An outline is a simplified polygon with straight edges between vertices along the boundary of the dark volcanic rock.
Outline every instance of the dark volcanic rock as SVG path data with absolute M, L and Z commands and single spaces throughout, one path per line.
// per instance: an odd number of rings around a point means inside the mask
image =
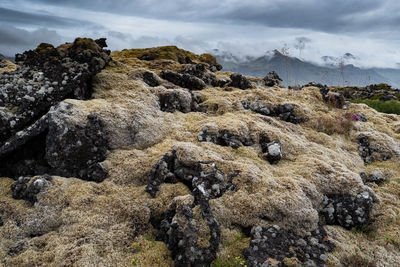
M 264 78 L 265 85 L 270 87 L 277 86 L 283 88 L 284 88 L 284 86 L 283 81 L 275 71 L 272 71 L 268 73 Z
M 44 115 L 49 111 L 50 107 L 67 98 L 84 99 L 90 98 L 92 91 L 91 81 L 93 76 L 104 68 L 110 59 L 108 50 L 104 50 L 91 39 L 78 38 L 71 44 L 66 44 L 56 49 L 49 45 L 41 45 L 35 50 L 16 55 L 16 61 L 20 66 L 16 71 L 9 73 L 4 73 L 0 74 L 0 147 L 9 138 L 17 132 L 27 127 Z
M 42 191 L 51 184 L 52 177 L 48 175 L 45 175 L 41 177 L 19 177 L 11 186 L 12 194 L 13 198 L 18 199 L 23 199 L 33 203 L 37 201 L 37 194 Z
M 294 105 L 286 103 L 278 105 L 278 106 L 268 103 L 264 103 L 257 101 L 252 102 L 248 101 L 242 101 L 242 105 L 244 109 L 248 109 L 252 111 L 266 116 L 279 117 L 281 120 L 289 122 L 296 124 L 302 123 L 303 119 L 300 118 L 295 115 Z
M 266 147 L 265 156 L 268 161 L 272 164 L 275 164 L 279 162 L 282 158 L 281 147 L 281 143 L 278 141 L 274 141 L 272 142 L 267 144 Z
M 143 74 L 143 81 L 147 84 L 152 87 L 155 87 L 160 85 L 162 81 L 160 77 L 153 72 L 147 71 L 144 73 Z
M 235 73 L 230 75 L 231 83 L 229 84 L 230 86 L 245 90 L 246 89 L 251 88 L 252 86 L 251 82 L 244 76 L 243 75 L 238 73 Z
M 170 70 L 166 70 L 161 73 L 161 77 L 164 79 L 169 81 L 176 85 L 180 86 L 181 87 L 187 88 L 190 90 L 201 90 L 205 88 L 206 86 L 205 82 L 199 78 L 193 75 L 185 73 L 183 74 L 175 72 Z
M 191 93 L 181 89 L 175 89 L 175 90 L 163 92 L 159 95 L 160 109 L 165 112 L 175 112 L 176 110 L 180 111 L 184 113 L 187 113 L 191 111 L 192 103 L 192 98 Z
M 227 178 L 224 173 L 217 168 L 213 162 L 203 162 L 183 163 L 177 158 L 175 149 L 172 152 L 164 155 L 151 170 L 150 177 L 146 189 L 154 198 L 160 186 L 163 182 L 175 183 L 179 181 L 187 185 L 192 190 L 192 196 L 177 197 L 166 211 L 160 224 L 158 238 L 166 243 L 171 251 L 175 262 L 175 266 L 202 266 L 209 265 L 216 257 L 216 253 L 219 247 L 221 230 L 219 224 L 212 213 L 208 200 L 222 196 L 228 190 L 232 190 L 235 188 L 231 181 L 240 173 L 236 171 Z M 203 220 L 207 223 L 210 233 L 209 246 L 206 248 L 200 248 L 197 243 L 198 235 L 197 223 L 193 218 L 193 208 L 199 204 L 201 211 Z
M 374 199 L 369 192 L 362 192 L 355 196 L 345 195 L 329 195 L 324 197 L 323 203 L 324 207 L 321 212 L 321 214 L 325 219 L 326 223 L 332 225 L 340 225 L 346 229 L 350 229 L 353 227 L 358 227 L 364 225 L 368 222 L 370 213 L 373 205 Z
M 0 167 L 0 175 L 11 177 L 17 177 L 23 175 L 35 175 L 47 173 L 64 176 L 72 176 L 80 178 L 100 182 L 107 176 L 107 172 L 100 162 L 105 160 L 108 147 L 108 142 L 101 119 L 96 115 L 88 115 L 86 120 L 80 121 L 74 118 L 75 114 L 71 104 L 63 102 L 52 108 L 50 112 L 25 130 L 20 132 L 14 137 L 8 140 L 0 149 L 0 158 L 5 164 Z
M 247 260 L 247 266 L 251 267 L 266 266 L 288 266 L 283 263 L 285 258 L 295 258 L 302 263 L 301 266 L 324 266 L 327 259 L 326 253 L 331 251 L 334 246 L 327 238 L 327 234 L 323 227 L 320 224 L 318 229 L 302 237 L 275 225 L 267 228 L 259 226 L 255 227 L 251 230 L 251 242 L 249 247 L 244 250 L 244 255 Z
M 209 72 L 208 73 L 206 67 L 204 64 L 200 63 L 196 64 L 191 64 L 181 71 L 182 74 L 187 74 L 192 75 L 202 80 L 207 84 L 212 86 L 216 86 L 216 78 L 214 74 Z
M 383 183 L 385 179 L 385 177 L 383 173 L 379 170 L 378 169 L 371 172 L 371 174 L 369 176 L 365 173 L 364 172 L 360 173 L 360 176 L 364 184 L 368 182 L 371 183 L 375 183 L 379 185 Z
M 245 146 L 249 146 L 253 144 L 252 139 L 248 136 L 240 136 L 235 134 L 231 134 L 228 130 L 218 130 L 218 132 L 214 133 L 210 132 L 208 128 L 206 126 L 199 132 L 198 136 L 198 140 L 201 142 L 210 142 L 223 146 L 229 146 L 235 149 L 243 145 Z
M 392 155 L 389 151 L 384 151 L 375 145 L 371 144 L 370 140 L 367 136 L 361 135 L 358 138 L 358 145 L 359 155 L 363 158 L 364 162 L 368 164 L 371 163 L 376 160 L 380 160 L 385 161 L 391 159 Z

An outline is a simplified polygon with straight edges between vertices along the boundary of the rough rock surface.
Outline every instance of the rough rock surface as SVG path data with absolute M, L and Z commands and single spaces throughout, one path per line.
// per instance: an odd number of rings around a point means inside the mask
M 206 83 L 204 81 L 197 77 L 193 75 L 185 73 L 181 74 L 170 70 L 167 70 L 162 72 L 161 77 L 171 82 L 176 85 L 186 88 L 190 90 L 201 90 L 205 88 L 206 87 Z
M 11 187 L 13 198 L 18 199 L 23 199 L 33 203 L 37 201 L 37 194 L 41 192 L 43 190 L 48 186 L 50 185 L 52 178 L 51 176 L 45 175 L 43 177 L 39 177 L 33 178 L 29 177 L 19 177 L 11 186 Z
M 252 87 L 252 85 L 250 81 L 244 76 L 243 75 L 238 73 L 233 73 L 235 74 L 231 74 L 230 77 L 231 81 L 229 85 L 233 87 L 238 87 L 236 88 L 242 89 L 244 90 Z
M 347 229 L 358 226 L 359 227 L 365 225 L 368 221 L 369 217 L 374 201 L 373 197 L 369 192 L 365 191 L 354 196 L 344 195 L 330 195 L 324 197 L 324 207 L 321 213 L 324 217 L 327 224 L 337 224 L 342 226 Z
M 251 239 L 250 246 L 244 250 L 244 254 L 247 260 L 247 266 L 251 267 L 266 266 L 288 266 L 289 261 L 301 263 L 306 266 L 324 266 L 327 260 L 326 253 L 330 252 L 334 246 L 327 238 L 327 234 L 323 227 L 320 224 L 319 228 L 312 232 L 308 232 L 306 236 L 301 237 L 290 231 L 283 229 L 277 225 L 274 225 L 267 228 L 259 226 L 255 227 L 251 230 Z
M 57 266 L 132 266 L 132 261 L 139 266 L 226 265 L 233 260 L 247 261 L 248 267 L 252 264 L 300 266 L 348 266 L 355 260 L 373 262 L 378 266 L 396 266 L 400 260 L 400 215 L 399 185 L 400 169 L 399 116 L 379 113 L 363 104 L 349 104 L 345 111 L 331 107 L 324 100 L 318 87 L 309 86 L 299 90 L 266 86 L 263 78 L 245 77 L 252 82 L 252 89 L 245 90 L 225 84 L 219 88 L 220 81 L 230 82 L 231 73 L 215 70 L 216 59 L 210 55 L 196 55 L 188 51 L 169 46 L 146 49 L 127 49 L 110 54 L 111 61 L 86 84 L 93 91 L 90 98 L 63 99 L 21 128 L 10 131 L 0 148 L 0 265 L 6 267 Z M 197 92 L 173 83 L 160 76 L 167 70 L 201 80 L 207 86 Z M 322 132 L 316 123 L 337 125 L 347 112 L 351 116 L 363 113 L 369 121 L 351 120 L 351 127 L 331 133 Z M 225 143 L 238 140 L 243 144 L 237 148 L 198 141 L 199 134 L 206 125 L 211 139 L 225 129 L 228 133 Z M 271 165 L 266 159 L 268 145 L 279 140 L 283 159 Z M 367 165 L 359 154 L 359 137 L 367 137 L 372 161 Z M 386 179 L 378 185 L 373 182 L 364 183 L 360 173 L 367 173 L 367 178 L 379 169 Z M 49 45 L 41 45 L 35 53 L 48 53 L 51 63 L 51 51 L 69 51 L 70 45 L 53 48 Z M 1 105 L 0 118 L 6 121 L 18 111 L 15 107 Z M 245 110 L 242 101 L 265 104 L 258 113 Z M 147 83 L 142 79 L 147 71 L 161 77 L 159 85 Z M 218 88 L 203 80 L 201 74 L 215 74 Z M 283 115 L 291 111 L 303 123 L 288 123 Z M 163 111 L 159 101 L 162 93 L 167 95 L 165 103 L 171 112 Z M 34 182 L 47 174 L 53 178 L 48 183 Z M 6 72 L 8 76 L 17 67 L 7 62 Z M 101 50 L 105 40 L 98 40 L 94 47 Z M 271 232 L 263 233 L 275 225 L 280 226 Z M 9 94 L 17 94 L 14 89 L 8 88 Z M 251 140 L 253 145 L 245 145 L 245 140 Z M 13 193 L 23 199 L 13 199 Z M 337 247 L 330 251 L 331 243 Z
M 160 230 L 158 235 L 160 240 L 164 241 L 172 252 L 172 256 L 175 260 L 175 266 L 199 266 L 208 265 L 215 259 L 217 251 L 219 247 L 221 231 L 220 226 L 211 211 L 209 200 L 214 198 L 221 197 L 225 191 L 233 189 L 232 180 L 237 174 L 231 175 L 229 180 L 227 180 L 224 173 L 217 169 L 214 162 L 197 162 L 187 163 L 179 161 L 176 155 L 176 151 L 174 150 L 170 153 L 166 154 L 152 168 L 146 190 L 154 198 L 160 186 L 163 182 L 176 182 L 180 181 L 187 185 L 192 191 L 192 196 L 181 197 L 175 198 L 164 215 L 160 225 Z M 201 248 L 197 245 L 198 233 L 192 210 L 195 205 L 200 205 L 203 220 L 207 222 L 210 233 L 209 246 L 206 248 Z
M 281 87 L 283 88 L 284 86 L 283 81 L 275 71 L 272 71 L 268 73 L 264 78 L 265 85 L 269 87 L 276 86 Z
M 236 149 L 243 145 L 248 146 L 252 145 L 253 141 L 247 136 L 240 136 L 236 134 L 230 133 L 229 130 L 219 130 L 216 132 L 210 132 L 209 127 L 205 126 L 199 133 L 198 136 L 198 140 L 201 142 L 212 142 L 219 145 L 224 146 L 229 146 L 235 149 Z
M 270 103 L 265 103 L 258 101 L 251 102 L 247 101 L 242 101 L 242 104 L 244 109 L 248 109 L 252 111 L 266 116 L 270 116 L 279 117 L 281 120 L 297 124 L 303 122 L 303 120 L 295 115 L 294 105 L 288 103 L 284 103 L 279 105 L 274 105 Z

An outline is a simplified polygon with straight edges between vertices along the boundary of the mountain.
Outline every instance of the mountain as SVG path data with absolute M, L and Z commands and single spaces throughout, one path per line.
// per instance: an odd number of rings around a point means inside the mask
M 275 49 L 273 52 L 258 58 L 249 58 L 245 61 L 232 61 L 233 56 L 225 58 L 224 54 L 216 54 L 217 60 L 224 68 L 222 70 L 242 73 L 248 75 L 259 77 L 264 77 L 269 71 L 276 71 L 284 81 L 286 85 L 305 84 L 311 81 L 329 85 L 365 86 L 370 84 L 385 83 L 391 84 L 394 87 L 400 87 L 400 70 L 394 69 L 381 69 L 377 68 L 363 69 L 350 64 L 344 65 L 340 68 L 336 67 L 339 59 L 330 56 L 326 56 L 322 58 L 325 63 L 323 66 L 301 60 L 297 58 L 284 55 Z M 350 60 L 355 58 L 352 54 L 346 53 L 342 58 L 345 60 Z

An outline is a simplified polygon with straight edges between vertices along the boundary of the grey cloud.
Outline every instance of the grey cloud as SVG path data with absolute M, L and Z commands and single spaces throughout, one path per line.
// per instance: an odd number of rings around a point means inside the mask
M 31 32 L 26 30 L 17 28 L 9 25 L 0 24 L 0 53 L 8 56 L 12 56 L 17 53 L 23 52 L 23 51 L 35 48 L 39 44 L 43 42 L 51 43 L 55 45 L 62 43 L 63 39 L 57 32 L 53 30 L 49 30 L 45 28 L 40 28 L 36 30 Z
M 61 17 L 56 16 L 45 13 L 31 13 L 5 8 L 0 7 L 0 23 L 5 23 L 15 25 L 43 26 L 44 27 L 49 25 L 54 26 L 62 27 L 81 26 L 83 23 L 86 27 L 93 28 L 100 28 L 102 27 L 91 22 Z
M 327 32 L 346 32 L 369 31 L 374 28 L 380 29 L 399 25 L 399 15 L 398 11 L 400 4 L 392 0 L 341 0 L 329 1 L 311 0 L 307 1 L 289 0 L 253 1 L 220 0 L 218 4 L 213 0 L 194 1 L 179 0 L 171 1 L 148 0 L 144 1 L 133 1 L 123 0 L 118 2 L 109 0 L 76 1 L 60 0 L 56 1 L 48 0 L 40 0 L 41 2 L 53 5 L 64 5 L 97 10 L 108 12 L 145 17 L 184 21 L 222 22 L 232 24 L 249 24 L 283 28 L 309 29 Z

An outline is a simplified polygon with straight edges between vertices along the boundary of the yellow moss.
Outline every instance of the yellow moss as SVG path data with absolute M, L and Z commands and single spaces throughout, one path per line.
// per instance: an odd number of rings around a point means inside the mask
M 54 49 L 54 46 L 48 43 L 41 43 L 34 51 L 38 53 L 44 53 L 46 51 Z

